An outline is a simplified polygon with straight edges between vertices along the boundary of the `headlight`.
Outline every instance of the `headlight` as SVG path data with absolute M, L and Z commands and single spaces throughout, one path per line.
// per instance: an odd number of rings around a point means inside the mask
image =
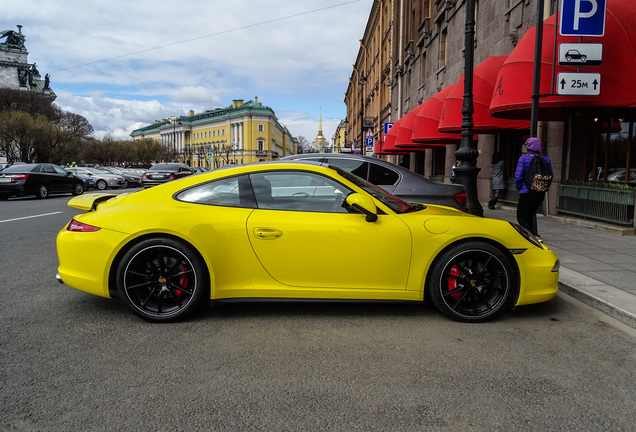
M 530 231 L 518 224 L 510 222 L 511 225 L 527 240 L 534 245 L 542 249 L 543 249 L 542 244 L 541 246 L 542 241 L 536 236 L 530 232 Z

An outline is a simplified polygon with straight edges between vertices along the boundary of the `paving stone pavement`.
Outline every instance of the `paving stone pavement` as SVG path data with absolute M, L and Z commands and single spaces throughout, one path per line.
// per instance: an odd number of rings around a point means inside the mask
M 561 265 L 559 277 L 559 286 L 560 290 L 636 329 L 636 236 L 632 227 L 624 228 L 608 224 L 593 222 L 575 218 L 559 216 L 545 216 L 538 214 L 538 231 L 544 243 L 558 254 Z M 516 222 L 516 212 L 514 207 L 498 206 L 496 210 L 490 210 L 484 204 L 484 216 L 492 218 Z

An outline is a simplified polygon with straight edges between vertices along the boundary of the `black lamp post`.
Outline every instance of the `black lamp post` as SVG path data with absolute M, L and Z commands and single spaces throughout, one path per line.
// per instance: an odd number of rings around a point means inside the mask
M 343 146 L 346 147 L 347 143 L 347 134 L 348 122 L 346 118 L 345 117 L 344 124 L 344 141 Z M 343 151 L 340 148 L 339 152 Z
M 474 111 L 473 102 L 473 74 L 474 52 L 475 5 L 474 0 L 466 0 L 465 45 L 464 86 L 464 91 L 462 111 L 462 126 L 460 147 L 455 153 L 456 159 L 461 162 L 455 169 L 456 183 L 462 184 L 465 188 L 467 199 L 467 206 L 469 213 L 483 217 L 483 208 L 479 202 L 477 188 L 477 177 L 480 170 L 476 165 L 477 158 L 479 153 L 473 142 L 474 130 L 473 115 Z
M 361 152 L 360 154 L 365 155 L 364 142 L 364 97 L 363 90 L 367 80 L 361 72 L 358 83 L 360 87 L 361 115 L 360 121 L 361 134 L 359 143 Z

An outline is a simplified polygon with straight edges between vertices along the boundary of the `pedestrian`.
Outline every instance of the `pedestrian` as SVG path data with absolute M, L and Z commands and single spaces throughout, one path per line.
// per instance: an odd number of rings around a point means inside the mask
M 534 234 L 538 236 L 536 214 L 544 199 L 545 195 L 545 191 L 540 191 L 530 190 L 526 183 L 526 176 L 530 168 L 531 162 L 534 157 L 541 157 L 546 161 L 551 177 L 553 173 L 550 159 L 546 156 L 541 156 L 543 146 L 540 139 L 532 137 L 526 140 L 525 145 L 527 153 L 520 156 L 515 173 L 515 186 L 519 192 L 519 196 L 517 208 L 517 220 L 519 224 Z
M 504 162 L 499 152 L 494 152 L 492 156 L 491 163 L 492 168 L 491 173 L 492 178 L 491 180 L 492 196 L 488 204 L 488 208 L 494 210 L 497 202 L 500 197 L 502 192 L 505 188 L 504 166 Z
M 450 180 L 451 184 L 455 184 L 456 183 L 456 179 L 455 170 L 459 165 L 461 163 L 460 160 L 457 159 L 454 165 L 452 166 L 451 171 Z

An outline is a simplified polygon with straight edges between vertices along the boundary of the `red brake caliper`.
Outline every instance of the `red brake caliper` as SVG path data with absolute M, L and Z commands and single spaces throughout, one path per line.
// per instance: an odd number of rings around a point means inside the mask
M 460 275 L 459 269 L 457 265 L 453 265 L 450 269 L 450 276 L 447 277 L 448 291 L 452 291 L 456 290 L 458 286 L 458 282 L 456 278 Z M 458 301 L 461 296 L 461 292 L 457 292 L 453 293 L 452 292 L 451 297 L 454 301 Z
M 189 282 L 189 278 L 188 275 L 184 274 L 179 278 L 179 285 L 184 288 L 187 288 Z M 176 289 L 175 294 L 179 297 L 184 293 L 181 289 Z M 187 270 L 185 267 L 183 270 Z

